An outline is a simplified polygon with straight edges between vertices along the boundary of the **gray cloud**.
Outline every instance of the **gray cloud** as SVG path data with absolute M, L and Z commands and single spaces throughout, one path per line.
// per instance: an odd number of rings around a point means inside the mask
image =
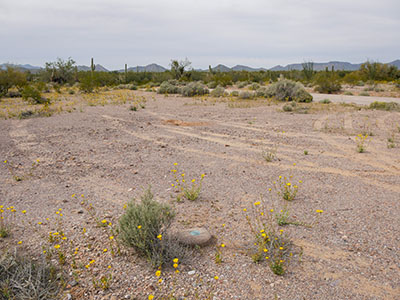
M 306 60 L 320 61 L 333 60 L 344 60 L 355 62 L 371 59 L 387 62 L 398 58 L 400 23 L 400 2 L 396 0 L 367 1 L 321 0 L 264 0 L 232 1 L 152 0 L 143 1 L 123 0 L 106 1 L 102 0 L 73 0 L 67 1 L 51 0 L 0 0 L 0 39 L 3 45 L 0 54 L 0 62 L 30 63 L 40 65 L 59 57 L 66 58 L 71 56 L 80 64 L 88 64 L 90 57 L 109 68 L 120 68 L 125 63 L 133 65 L 155 62 L 167 66 L 171 58 L 189 58 L 195 67 L 206 67 L 210 64 L 224 63 L 228 65 L 243 64 L 268 67 Z

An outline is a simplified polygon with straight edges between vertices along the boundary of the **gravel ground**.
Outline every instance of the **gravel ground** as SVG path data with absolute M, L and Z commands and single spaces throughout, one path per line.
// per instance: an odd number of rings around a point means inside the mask
M 332 108 L 308 114 L 283 113 L 277 105 L 250 104 L 245 101 L 232 105 L 228 102 L 155 95 L 150 93 L 136 92 L 149 99 L 145 109 L 130 111 L 128 105 L 110 105 L 102 107 L 86 107 L 81 111 L 25 120 L 0 120 L 0 158 L 8 162 L 0 165 L 0 198 L 3 205 L 14 205 L 18 211 L 12 236 L 1 240 L 2 248 L 18 247 L 35 254 L 41 253 L 49 231 L 55 231 L 56 213 L 61 208 L 64 231 L 73 248 L 78 247 L 77 260 L 83 264 L 77 285 L 70 280 L 67 291 L 75 299 L 146 299 L 149 294 L 159 295 L 159 289 L 173 291 L 180 295 L 197 290 L 212 290 L 216 299 L 400 299 L 400 148 L 400 113 L 365 110 L 329 105 L 323 106 Z M 191 257 L 179 265 L 180 273 L 175 275 L 171 269 L 163 270 L 164 283 L 158 284 L 152 268 L 141 258 L 123 247 L 121 255 L 111 256 L 108 228 L 99 227 L 81 203 L 82 198 L 93 204 L 97 218 L 116 224 L 125 204 L 134 197 L 138 197 L 150 183 L 157 200 L 173 205 L 177 213 L 174 228 L 206 227 L 214 236 L 217 244 L 224 243 L 221 265 L 214 262 L 215 244 L 196 250 Z M 242 209 L 249 208 L 262 196 L 272 208 L 277 202 L 277 195 L 269 202 L 268 189 L 280 175 L 302 180 L 297 197 L 289 206 L 292 217 L 313 227 L 289 225 L 283 228 L 297 249 L 284 276 L 274 275 L 265 261 L 255 265 L 248 252 L 254 244 Z M 197 201 L 175 202 L 171 185 L 173 178 L 171 171 L 174 162 L 190 178 L 198 178 L 205 172 L 202 195 Z M 364 131 L 373 132 L 366 153 L 356 153 L 355 135 Z M 109 290 L 93 289 L 91 278 L 110 273 L 114 276 Z M 267 163 L 262 157 L 262 151 L 277 148 L 277 159 Z M 394 136 L 397 147 L 387 148 L 388 136 Z M 23 177 L 23 181 L 15 181 L 7 165 L 19 176 Z M 95 261 L 88 270 L 83 266 L 93 260 Z

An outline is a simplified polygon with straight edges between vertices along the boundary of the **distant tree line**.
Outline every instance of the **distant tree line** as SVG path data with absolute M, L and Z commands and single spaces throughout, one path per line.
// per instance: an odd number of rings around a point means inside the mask
M 200 71 L 190 68 L 191 63 L 187 59 L 182 61 L 171 60 L 170 69 L 164 72 L 142 72 L 128 71 L 125 67 L 125 72 L 106 72 L 94 71 L 93 60 L 91 70 L 87 71 L 78 71 L 74 59 L 70 58 L 66 60 L 60 59 L 54 62 L 46 62 L 45 68 L 36 73 L 24 72 L 9 67 L 5 70 L 0 70 L 0 96 L 6 95 L 11 87 L 21 90 L 27 85 L 42 83 L 51 83 L 55 89 L 65 85 L 78 85 L 83 92 L 91 92 L 98 87 L 107 86 L 114 86 L 122 84 L 130 84 L 136 86 L 150 84 L 159 85 L 163 82 L 170 80 L 178 80 L 184 82 L 201 81 L 207 84 L 212 83 L 212 85 L 225 87 L 239 82 L 258 83 L 271 83 L 277 81 L 281 77 L 306 84 L 316 86 L 318 91 L 322 92 L 333 93 L 341 89 L 341 84 L 357 85 L 367 82 L 394 82 L 400 83 L 400 72 L 397 67 L 375 62 L 367 62 L 361 65 L 360 69 L 356 71 L 348 71 L 329 69 L 322 71 L 315 71 L 312 62 L 304 62 L 302 70 L 276 71 L 265 70 L 257 71 L 237 71 L 221 72 L 210 69 L 206 71 Z

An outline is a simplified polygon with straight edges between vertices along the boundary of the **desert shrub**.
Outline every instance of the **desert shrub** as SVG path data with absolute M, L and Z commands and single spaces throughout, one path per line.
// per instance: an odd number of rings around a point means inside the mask
M 16 90 L 9 90 L 7 94 L 6 93 L 6 97 L 13 98 L 17 98 L 22 97 L 22 95 L 20 91 Z
M 274 83 L 269 86 L 266 91 L 266 97 L 273 97 L 280 101 L 290 101 L 305 102 L 307 103 L 312 102 L 313 97 L 305 90 L 303 85 L 300 83 L 285 79 L 282 79 Z
M 248 82 L 247 81 L 243 81 L 239 83 L 238 83 L 237 87 L 239 88 L 243 88 L 247 86 L 248 84 Z
M 96 78 L 97 74 L 93 74 L 89 72 L 87 72 L 82 74 L 79 80 L 80 81 L 79 88 L 82 91 L 86 93 L 92 93 L 99 85 L 96 80 Z
M 230 96 L 234 97 L 238 97 L 239 96 L 239 92 L 237 91 L 232 91 L 230 94 Z
M 260 88 L 256 90 L 256 96 L 259 97 L 267 97 L 267 87 L 260 87 Z
M 13 68 L 8 67 L 7 70 L 0 70 L 0 97 L 7 94 L 8 90 L 13 87 L 19 87 L 17 88 L 23 87 L 26 83 L 26 74 L 13 69 Z
M 255 91 L 259 89 L 260 87 L 261 86 L 257 83 L 252 83 L 249 88 L 251 90 Z
M 367 92 L 361 92 L 360 91 L 359 96 L 369 96 L 371 95 Z
M 337 77 L 336 73 L 323 71 L 325 72 L 319 72 L 315 77 L 315 86 L 316 84 L 315 91 L 316 91 L 320 93 L 326 93 L 330 94 L 338 92 L 341 90 L 341 86 Z
M 173 238 L 167 233 L 175 214 L 171 208 L 167 205 L 161 204 L 154 200 L 150 188 L 148 188 L 141 197 L 141 202 L 137 204 L 134 200 L 129 202 L 125 212 L 119 220 L 119 236 L 122 242 L 126 245 L 134 248 L 140 254 L 144 256 L 150 261 L 153 266 L 158 267 L 160 266 L 174 255 L 173 251 L 179 251 L 180 245 L 174 242 Z
M 240 91 L 239 96 L 237 96 L 241 99 L 252 99 L 254 96 L 255 95 L 251 92 L 247 91 Z
M 21 93 L 23 99 L 30 102 L 34 104 L 42 104 L 49 103 L 49 100 L 43 97 L 42 98 L 41 92 L 39 88 L 32 85 L 29 85 L 25 86 Z
M 289 112 L 293 111 L 293 107 L 289 104 L 285 104 L 282 109 L 284 110 L 282 111 Z
M 203 84 L 200 82 L 191 82 L 186 86 L 181 89 L 181 94 L 184 96 L 190 97 L 198 95 L 204 95 L 209 93 L 209 91 L 207 87 Z
M 158 90 L 157 89 L 157 93 L 162 94 L 177 94 L 179 91 L 179 89 L 177 85 L 175 85 L 172 81 L 172 83 L 168 81 L 164 81 L 160 86 Z
M 384 110 L 387 111 L 400 111 L 400 104 L 399 104 L 395 102 L 382 102 L 376 101 L 372 103 L 369 106 L 370 109 Z
M 225 94 L 225 89 L 223 87 L 219 86 L 217 87 L 213 90 L 211 91 L 210 95 L 214 97 L 223 97 Z
M 349 96 L 353 95 L 353 93 L 349 91 L 344 92 L 344 95 L 351 95 Z
M 208 88 L 213 89 L 215 89 L 217 86 L 218 85 L 216 81 L 212 81 L 207 84 Z
M 326 104 L 332 103 L 331 102 L 331 100 L 327 99 L 322 99 L 324 100 L 320 100 L 319 103 Z
M 60 294 L 61 287 L 59 278 L 57 278 L 57 269 L 45 260 L 41 261 L 36 261 L 16 255 L 4 254 L 0 259 L 0 299 L 33 299 L 37 300 L 56 299 L 60 299 Z

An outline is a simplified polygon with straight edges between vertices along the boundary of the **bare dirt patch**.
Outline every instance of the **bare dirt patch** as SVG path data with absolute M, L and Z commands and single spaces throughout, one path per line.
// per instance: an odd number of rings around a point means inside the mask
M 43 118 L 0 120 L 0 158 L 13 166 L 14 172 L 24 178 L 17 182 L 3 161 L 0 167 L 0 198 L 3 205 L 16 207 L 18 211 L 11 236 L 0 240 L 2 248 L 20 247 L 19 240 L 31 254 L 40 255 L 47 242 L 48 232 L 55 230 L 56 212 L 62 210 L 65 235 L 75 248 L 80 248 L 75 258 L 82 263 L 76 278 L 78 284 L 69 285 L 67 291 L 76 299 L 146 299 L 149 294 L 157 295 L 158 287 L 155 271 L 141 258 L 126 249 L 114 257 L 110 251 L 108 230 L 94 222 L 88 211 L 82 208 L 82 199 L 93 204 L 96 218 L 116 224 L 125 204 L 150 184 L 157 200 L 174 205 L 177 215 L 174 228 L 206 227 L 220 244 L 224 244 L 221 264 L 215 264 L 215 246 L 211 245 L 196 251 L 191 258 L 181 263 L 179 275 L 168 269 L 163 270 L 164 285 L 173 290 L 174 277 L 176 292 L 213 287 L 215 299 L 364 299 L 397 299 L 400 292 L 400 218 L 400 113 L 346 108 L 329 104 L 306 114 L 283 113 L 280 105 L 260 101 L 258 107 L 229 105 L 229 101 L 169 97 L 136 91 L 136 99 L 146 100 L 146 107 L 137 111 L 129 110 L 129 99 L 117 105 L 93 106 L 80 106 L 77 98 L 78 109 Z M 266 197 L 276 178 L 289 175 L 303 182 L 296 198 L 290 205 L 290 213 L 296 220 L 313 223 L 312 227 L 290 225 L 282 227 L 298 248 L 283 278 L 273 274 L 265 261 L 259 264 L 254 264 L 248 252 L 254 243 L 244 217 L 243 209 L 251 207 L 260 196 Z M 171 185 L 173 178 L 170 171 L 176 161 L 189 179 L 205 174 L 202 193 L 197 201 L 176 202 Z M 366 153 L 357 153 L 354 136 L 363 131 L 373 132 Z M 112 276 L 110 288 L 106 291 L 93 287 L 92 280 L 110 272 Z M 262 152 L 276 145 L 278 161 L 265 162 Z M 387 138 L 394 135 L 397 147 L 388 148 Z M 325 211 L 317 217 L 316 209 Z M 38 164 L 32 170 L 32 164 L 38 160 Z M 94 260 L 89 269 L 84 266 Z

